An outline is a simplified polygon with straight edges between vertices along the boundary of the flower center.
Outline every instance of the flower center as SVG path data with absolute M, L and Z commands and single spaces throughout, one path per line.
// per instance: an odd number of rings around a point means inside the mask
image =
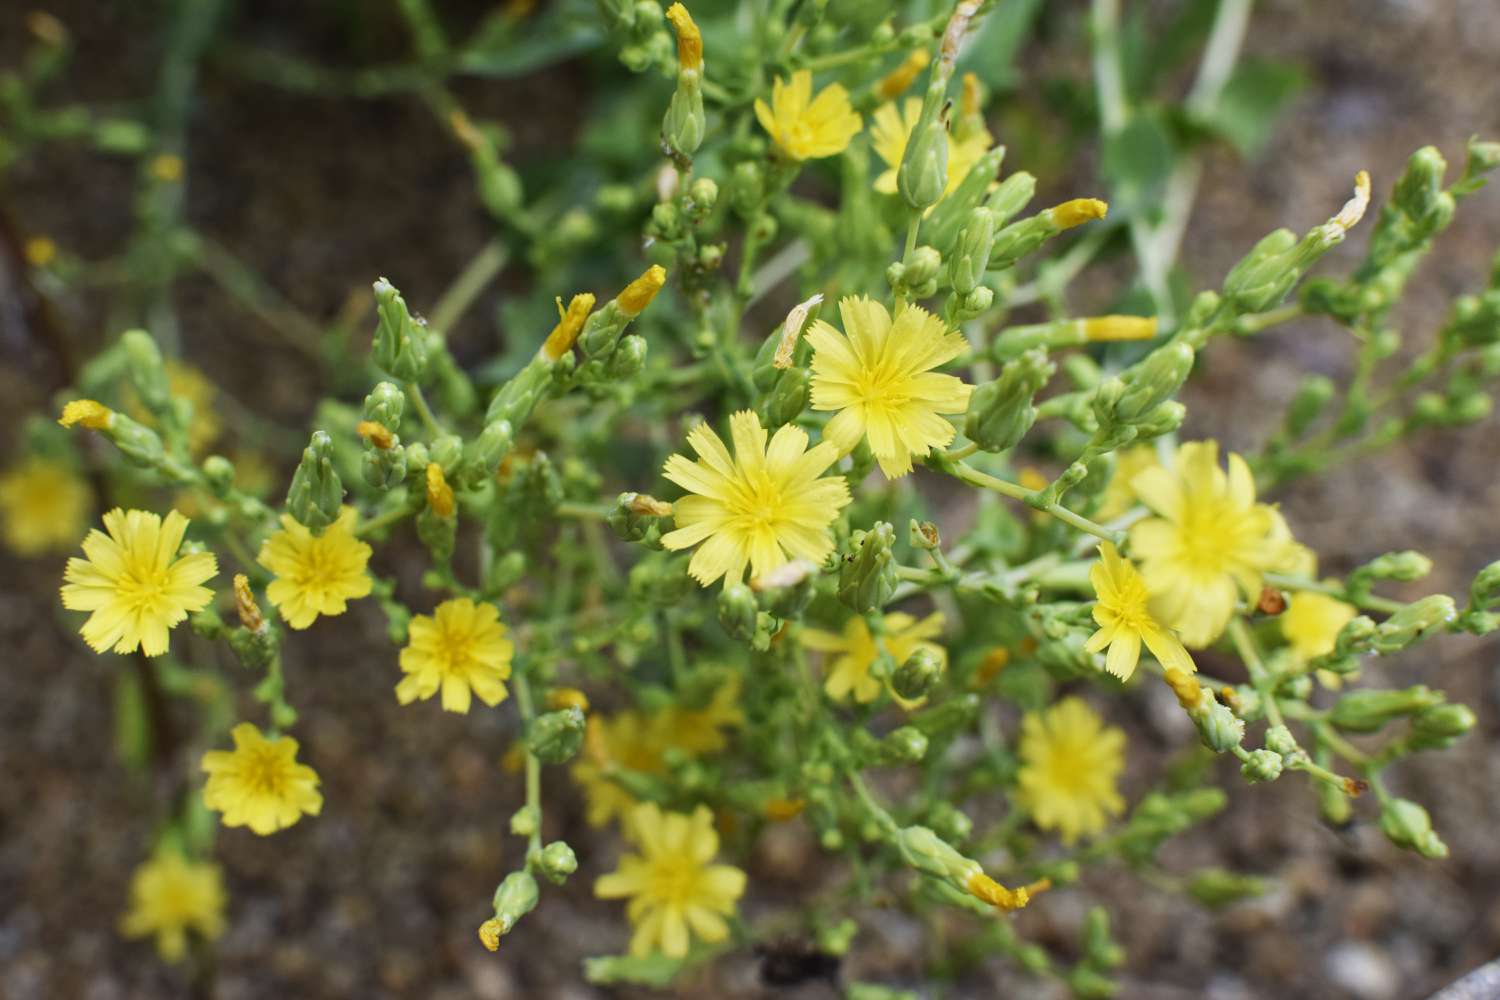
M 242 768 L 241 777 L 246 786 L 255 794 L 259 795 L 279 797 L 284 794 L 287 774 L 280 757 L 270 748 L 259 748 L 250 751 Z
M 650 883 L 650 896 L 666 903 L 681 904 L 691 899 L 695 894 L 697 886 L 698 866 L 688 856 L 671 856 L 654 859 L 651 866 Z

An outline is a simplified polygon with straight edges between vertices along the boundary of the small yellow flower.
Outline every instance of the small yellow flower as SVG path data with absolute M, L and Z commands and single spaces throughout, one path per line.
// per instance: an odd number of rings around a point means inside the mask
M 1262 573 L 1285 564 L 1292 554 L 1292 540 L 1283 518 L 1272 506 L 1256 502 L 1254 480 L 1247 464 L 1237 453 L 1228 456 L 1228 474 L 1219 466 L 1217 441 L 1188 442 L 1178 447 L 1174 468 L 1155 467 L 1138 474 L 1131 483 L 1139 499 L 1158 516 L 1136 523 L 1130 530 L 1131 550 L 1139 561 L 1157 619 L 1177 630 L 1187 647 L 1203 648 L 1219 637 L 1234 612 L 1238 596 L 1254 599 L 1262 588 Z
M 1336 638 L 1342 629 L 1358 612 L 1354 606 L 1323 594 L 1307 591 L 1298 591 L 1293 593 L 1279 619 L 1282 632 L 1297 658 L 1305 662 L 1326 655 L 1334 650 Z
M 676 959 L 687 955 L 692 936 L 708 943 L 723 941 L 729 933 L 725 916 L 732 916 L 746 885 L 746 873 L 732 866 L 711 863 L 718 851 L 718 839 L 708 807 L 700 806 L 690 815 L 662 811 L 653 803 L 638 805 L 630 813 L 629 834 L 641 853 L 623 855 L 615 872 L 601 876 L 595 883 L 595 895 L 604 899 L 630 898 L 626 913 L 635 929 L 630 944 L 631 955 L 644 956 L 659 952 Z
M 829 157 L 843 152 L 862 127 L 862 119 L 853 110 L 846 89 L 840 84 L 830 84 L 813 97 L 811 72 L 805 69 L 794 72 L 789 83 L 778 77 L 773 82 L 772 102 L 769 106 L 761 99 L 755 100 L 754 109 L 759 122 L 782 152 L 791 159 L 797 161 Z
M 1098 597 L 1092 615 L 1100 627 L 1085 644 L 1085 649 L 1092 653 L 1108 647 L 1105 670 L 1123 680 L 1128 679 L 1135 670 L 1143 642 L 1164 668 L 1194 673 L 1196 667 L 1179 639 L 1153 616 L 1149 608 L 1149 595 L 1145 583 L 1133 565 L 1121 557 L 1112 543 L 1105 542 L 1100 545 L 1101 560 L 1090 569 L 1090 580 Z
M 80 399 L 66 403 L 58 421 L 61 426 L 68 428 L 78 425 L 95 430 L 107 430 L 113 418 L 113 411 L 92 399 Z
M 24 244 L 23 253 L 27 263 L 36 268 L 44 268 L 53 262 L 57 255 L 57 244 L 47 236 L 36 236 L 28 239 Z
M 607 717 L 592 715 L 587 719 L 583 751 L 570 768 L 571 777 L 583 788 L 586 805 L 586 819 L 591 826 L 603 826 L 616 817 L 624 817 L 636 803 L 635 798 L 610 777 L 615 768 L 652 775 L 664 771 L 665 734 L 658 722 L 637 711 L 626 710 Z
M 1103 831 L 1109 816 L 1121 814 L 1125 805 L 1115 786 L 1124 763 L 1125 734 L 1118 728 L 1104 726 L 1101 719 L 1079 698 L 1069 696 L 1043 712 L 1030 712 L 1023 717 L 1019 753 L 1022 763 L 1018 776 L 1018 799 L 1039 828 L 1059 831 L 1064 842 L 1071 844 L 1082 836 Z
M 167 652 L 169 630 L 211 602 L 214 592 L 200 585 L 217 574 L 216 558 L 210 553 L 194 553 L 175 558 L 190 521 L 174 509 L 164 519 L 152 512 L 116 508 L 103 515 L 107 535 L 93 528 L 81 544 L 87 559 L 69 558 L 60 597 L 65 608 L 93 612 L 81 628 L 82 637 L 97 652 L 129 653 L 139 648 L 149 657 Z
M 416 615 L 410 624 L 408 645 L 400 652 L 400 668 L 408 675 L 396 685 L 397 700 L 403 705 L 430 698 L 441 688 L 443 709 L 467 714 L 473 695 L 491 707 L 508 697 L 504 682 L 510 675 L 514 648 L 496 607 L 490 603 L 477 604 L 468 598 L 457 598 L 440 603 L 432 616 Z
M 920 118 L 922 99 L 911 96 L 903 102 L 899 110 L 895 102 L 882 105 L 875 113 L 871 131 L 871 143 L 878 156 L 888 167 L 875 181 L 875 190 L 891 195 L 897 192 L 897 173 L 912 132 Z M 958 141 L 951 141 L 948 149 L 947 181 L 943 195 L 948 194 L 960 183 L 974 165 L 990 148 L 992 137 L 988 132 L 981 130 Z
M 871 669 L 879 657 L 880 649 L 864 618 L 855 614 L 845 625 L 842 634 L 808 628 L 801 630 L 801 644 L 810 650 L 837 655 L 824 683 L 825 692 L 832 699 L 845 702 L 851 695 L 857 703 L 869 703 L 877 698 L 887 684 L 871 675 Z M 931 650 L 946 665 L 946 649 L 931 640 L 941 636 L 945 623 L 943 615 L 935 612 L 920 621 L 902 611 L 886 615 L 883 620 L 884 631 L 881 640 L 897 668 L 919 649 Z M 905 706 L 914 705 L 891 692 L 897 701 Z
M 825 428 L 824 437 L 847 454 L 865 437 L 887 478 L 897 478 L 911 472 L 913 456 L 924 457 L 935 447 L 945 447 L 955 438 L 955 427 L 940 415 L 963 413 L 968 407 L 972 388 L 957 377 L 932 371 L 968 349 L 964 336 L 947 328 L 943 321 L 920 307 L 908 306 L 893 319 L 881 304 L 865 297 L 847 297 L 840 302 L 840 314 L 845 330 L 843 334 L 823 320 L 816 321 L 805 334 L 815 352 L 811 362 L 811 399 L 814 410 L 838 411 Z
M 740 683 L 738 675 L 731 675 L 714 692 L 706 704 L 699 708 L 689 708 L 676 703 L 660 712 L 659 724 L 673 747 L 695 755 L 717 753 L 728 746 L 726 731 L 744 726 L 745 717 L 740 704 Z
M 56 460 L 32 455 L 0 475 L 0 515 L 5 543 L 22 556 L 32 556 L 70 547 L 84 530 L 92 497 L 90 487 L 69 466 Z
M 705 588 L 723 577 L 728 582 L 740 582 L 748 565 L 758 577 L 797 557 L 820 565 L 834 547 L 827 528 L 850 501 L 847 483 L 841 476 L 820 477 L 839 457 L 836 447 L 824 441 L 809 450 L 807 433 L 789 423 L 779 428 L 767 447 L 767 434 L 754 411 L 740 411 L 731 417 L 731 434 L 735 449 L 733 458 L 721 439 L 704 423 L 689 431 L 688 442 L 700 458 L 691 460 L 677 453 L 667 458 L 664 476 L 691 493 L 672 505 L 676 529 L 661 538 L 666 549 L 677 551 L 703 543 L 689 563 L 689 573 Z
M 327 527 L 321 536 L 316 536 L 289 515 L 282 514 L 282 528 L 263 543 L 256 560 L 276 576 L 267 589 L 266 596 L 293 629 L 308 628 L 319 615 L 335 616 L 347 611 L 347 601 L 367 596 L 374 586 L 365 569 L 372 551 L 368 544 L 358 541 L 353 534 L 356 513 L 352 507 L 345 507 L 335 523 Z
M 223 813 L 222 821 L 227 827 L 249 826 L 256 834 L 264 836 L 294 825 L 303 813 L 316 816 L 321 812 L 323 798 L 318 789 L 319 777 L 311 767 L 296 762 L 298 743 L 294 738 L 283 736 L 267 739 L 255 725 L 245 722 L 235 726 L 231 733 L 235 747 L 233 751 L 214 750 L 204 753 L 200 768 L 209 775 L 203 793 L 204 805 L 211 810 Z
M 1133 485 L 1134 478 L 1142 472 L 1159 464 L 1154 446 L 1149 444 L 1137 444 L 1116 452 L 1116 465 L 1110 480 L 1104 492 L 1100 506 L 1093 516 L 1100 521 L 1112 521 L 1129 511 L 1138 502 Z
M 179 962 L 187 952 L 187 932 L 192 931 L 206 941 L 215 940 L 223 934 L 226 898 L 220 867 L 213 863 L 188 861 L 179 853 L 168 848 L 136 868 L 132 876 L 129 908 L 120 923 L 121 934 L 129 938 L 154 936 L 158 953 L 167 962 Z

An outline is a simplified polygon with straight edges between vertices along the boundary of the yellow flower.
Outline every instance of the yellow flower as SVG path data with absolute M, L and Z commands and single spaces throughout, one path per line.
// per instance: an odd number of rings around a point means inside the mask
M 1101 503 L 1094 515 L 1095 519 L 1102 522 L 1112 521 L 1129 511 L 1138 502 L 1133 485 L 1134 478 L 1147 469 L 1159 465 L 1154 446 L 1149 444 L 1139 444 L 1121 450 L 1117 454 L 1116 466 L 1103 495 Z
M 247 722 L 236 725 L 231 733 L 235 746 L 233 751 L 210 750 L 202 757 L 201 768 L 209 775 L 202 796 L 207 809 L 224 813 L 222 821 L 227 827 L 249 826 L 256 834 L 264 836 L 294 825 L 303 813 L 318 816 L 323 804 L 318 775 L 311 767 L 296 762 L 298 743 L 294 738 L 283 736 L 267 739 L 255 725 Z
M 1148 607 L 1149 595 L 1145 583 L 1133 565 L 1121 557 L 1112 542 L 1103 542 L 1099 548 L 1101 559 L 1090 569 L 1090 580 L 1098 597 L 1092 615 L 1100 627 L 1085 644 L 1085 649 L 1093 654 L 1108 646 L 1105 670 L 1123 680 L 1128 679 L 1136 669 L 1142 642 L 1165 668 L 1195 673 L 1196 667 L 1179 639 L 1156 619 Z
M 276 576 L 267 589 L 267 597 L 293 629 L 308 628 L 319 615 L 335 616 L 347 611 L 347 601 L 367 596 L 374 586 L 365 569 L 372 551 L 368 544 L 358 541 L 353 534 L 356 516 L 354 508 L 344 507 L 335 523 L 327 527 L 321 536 L 316 536 L 289 515 L 281 515 L 282 530 L 275 533 L 263 543 L 257 558 L 259 563 Z
M 810 449 L 806 432 L 790 424 L 780 427 L 767 448 L 767 434 L 754 411 L 740 411 L 731 416 L 731 434 L 735 450 L 733 459 L 718 435 L 704 423 L 689 431 L 688 442 L 700 458 L 692 460 L 676 453 L 668 458 L 663 475 L 693 495 L 678 499 L 672 507 L 676 529 L 661 538 L 667 550 L 681 550 L 703 543 L 689 563 L 689 573 L 705 587 L 720 579 L 739 583 L 748 564 L 758 577 L 797 557 L 820 565 L 834 547 L 827 528 L 850 499 L 846 481 L 838 475 L 819 478 L 839 457 L 836 447 L 825 441 Z
M 1213 441 L 1184 443 L 1177 451 L 1174 468 L 1154 467 L 1139 474 L 1131 481 L 1139 499 L 1159 516 L 1136 523 L 1130 530 L 1130 548 L 1139 561 L 1157 619 L 1177 630 L 1186 646 L 1200 649 L 1215 641 L 1234 613 L 1238 594 L 1254 600 L 1262 588 L 1262 572 L 1283 565 L 1291 555 L 1292 539 L 1280 514 L 1271 506 L 1256 502 L 1253 477 L 1245 461 L 1237 454 L 1229 454 L 1227 475 L 1218 463 L 1218 444 Z
M 740 703 L 740 681 L 738 675 L 730 675 L 727 680 L 716 688 L 707 703 L 699 708 L 689 708 L 676 703 L 660 712 L 660 725 L 671 746 L 695 755 L 720 752 L 729 744 L 724 731 L 744 726 L 745 718 Z
M 833 156 L 843 152 L 862 127 L 862 119 L 853 111 L 846 89 L 840 84 L 831 84 L 812 97 L 812 74 L 806 69 L 794 72 L 789 84 L 778 77 L 773 82 L 772 102 L 769 106 L 761 99 L 755 100 L 754 109 L 758 120 L 777 146 L 791 159 L 797 161 Z
M 1279 619 L 1283 635 L 1298 658 L 1305 662 L 1332 652 L 1339 632 L 1357 613 L 1357 609 L 1351 605 L 1328 596 L 1310 591 L 1298 591 L 1293 593 Z
M 510 675 L 514 646 L 494 604 L 476 604 L 468 598 L 457 598 L 440 603 L 432 616 L 416 615 L 410 624 L 408 645 L 400 652 L 400 668 L 408 675 L 395 686 L 398 700 L 403 706 L 419 699 L 429 699 L 441 688 L 443 709 L 467 714 L 474 694 L 487 705 L 494 706 L 508 696 L 504 682 Z
M 636 803 L 634 797 L 611 778 L 612 771 L 619 769 L 648 774 L 664 771 L 664 754 L 667 747 L 660 724 L 637 711 L 626 710 L 607 717 L 592 715 L 587 719 L 583 752 L 570 769 L 571 776 L 583 789 L 586 802 L 586 819 L 592 826 L 602 826 L 617 817 L 625 817 Z
M 654 803 L 637 805 L 630 814 L 629 833 L 641 853 L 622 856 L 617 870 L 595 880 L 595 895 L 604 899 L 630 898 L 626 913 L 634 928 L 629 952 L 636 957 L 659 952 L 677 959 L 687 955 L 691 936 L 711 944 L 726 939 L 729 930 L 724 917 L 734 915 L 736 900 L 745 892 L 746 874 L 733 866 L 712 864 L 719 847 L 709 808 L 700 805 L 691 815 L 661 811 Z
M 957 377 L 931 371 L 967 350 L 964 336 L 948 329 L 942 320 L 918 306 L 907 306 L 893 320 L 881 304 L 865 297 L 847 297 L 839 305 L 845 335 L 820 319 L 805 334 L 815 351 L 811 363 L 811 399 L 814 410 L 838 411 L 825 428 L 824 436 L 847 454 L 864 437 L 888 479 L 910 473 L 913 456 L 925 457 L 935 447 L 945 447 L 955 438 L 955 427 L 939 414 L 963 413 L 968 407 L 972 388 Z
M 169 630 L 211 602 L 214 592 L 200 585 L 217 574 L 216 559 L 211 553 L 194 553 L 175 558 L 190 521 L 174 509 L 164 519 L 153 512 L 115 508 L 102 517 L 108 535 L 93 528 L 81 544 L 87 559 L 69 558 L 60 597 L 65 608 L 93 612 L 81 628 L 82 637 L 97 652 L 129 653 L 139 648 L 150 657 L 167 652 Z
M 92 495 L 85 481 L 64 463 L 39 456 L 31 456 L 9 469 L 0 479 L 0 516 L 3 520 L 3 537 L 8 546 L 23 556 L 33 556 L 49 551 L 69 548 L 84 530 Z
M 192 931 L 205 940 L 212 941 L 223 934 L 226 898 L 220 868 L 214 863 L 188 861 L 177 851 L 163 850 L 137 868 L 132 876 L 129 908 L 120 923 L 121 933 L 130 939 L 155 935 L 157 951 L 166 962 L 177 962 L 186 955 L 187 931 Z
M 856 702 L 867 703 L 876 699 L 887 684 L 871 675 L 871 669 L 879 657 L 880 651 L 864 617 L 857 615 L 849 619 L 841 634 L 810 628 L 802 629 L 801 644 L 810 650 L 837 655 L 825 680 L 825 692 L 831 699 L 846 701 L 851 694 Z M 945 624 L 942 613 L 934 613 L 919 621 L 909 614 L 898 612 L 884 616 L 882 642 L 897 668 L 919 649 L 931 650 L 946 665 L 946 649 L 931 640 L 941 635 Z M 904 706 L 916 704 L 896 696 L 892 695 Z
M 920 116 L 922 100 L 911 96 L 903 102 L 899 111 L 895 103 L 883 104 L 875 113 L 871 133 L 872 148 L 888 168 L 875 181 L 875 190 L 891 195 L 897 192 L 897 173 L 911 134 Z M 958 141 L 949 141 L 947 179 L 944 196 L 952 191 L 990 147 L 993 138 L 988 132 L 981 130 Z
M 1030 712 L 1023 717 L 1019 751 L 1022 763 L 1018 776 L 1018 799 L 1039 828 L 1059 831 L 1064 843 L 1072 843 L 1081 836 L 1095 834 L 1104 828 L 1110 816 L 1119 814 L 1125 806 L 1115 784 L 1123 767 L 1124 733 L 1116 727 L 1105 727 L 1099 717 L 1079 698 L 1069 696 L 1043 712 Z

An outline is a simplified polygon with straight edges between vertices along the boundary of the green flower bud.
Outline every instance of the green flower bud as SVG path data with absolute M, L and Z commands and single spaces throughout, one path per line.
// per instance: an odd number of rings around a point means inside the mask
M 1500 561 L 1496 561 L 1481 569 L 1472 582 L 1470 590 L 1470 604 L 1474 609 L 1488 609 L 1500 603 Z
M 1343 828 L 1352 820 L 1352 806 L 1349 795 L 1339 788 L 1327 782 L 1313 781 L 1319 804 L 1320 812 L 1325 822 L 1336 828 Z
M 1056 369 L 1041 348 L 1035 348 L 1004 364 L 999 378 L 973 390 L 965 423 L 965 435 L 986 451 L 1000 451 L 1012 447 L 1022 439 L 1036 419 L 1036 410 L 1032 403 L 1036 394 L 1050 379 Z
M 927 735 L 930 740 L 946 738 L 971 725 L 977 717 L 981 700 L 976 694 L 966 694 L 946 700 L 941 704 L 921 711 L 911 716 L 910 723 Z
M 1144 414 L 1133 423 L 1136 433 L 1135 441 L 1144 441 L 1170 433 L 1178 429 L 1186 418 L 1186 407 L 1175 400 L 1168 400 L 1159 404 Z
M 401 484 L 406 477 L 408 471 L 404 449 L 398 445 L 388 449 L 368 448 L 361 455 L 361 473 L 367 484 L 376 489 L 387 490 Z
M 627 381 L 635 376 L 643 369 L 647 354 L 647 343 L 643 337 L 631 334 L 622 338 L 609 358 L 605 370 L 606 375 L 615 382 Z
M 1205 746 L 1217 753 L 1227 752 L 1242 743 L 1246 724 L 1226 706 L 1219 703 L 1211 690 L 1203 689 L 1201 701 L 1187 712 L 1198 729 L 1200 737 Z
M 773 388 L 766 398 L 764 405 L 767 428 L 772 429 L 794 421 L 805 409 L 809 396 L 810 379 L 806 368 L 792 367 L 780 371 Z
M 700 145 L 706 131 L 702 92 L 704 68 L 702 53 L 703 45 L 699 30 L 686 10 L 679 4 L 668 9 L 667 16 L 677 33 L 679 64 L 676 88 L 663 121 L 662 132 L 663 142 L 671 150 L 682 157 L 690 157 Z
M 879 758 L 882 763 L 915 763 L 921 761 L 926 754 L 928 747 L 928 738 L 922 731 L 913 726 L 907 725 L 894 730 L 881 740 Z
M 892 525 L 886 522 L 877 522 L 869 531 L 859 530 L 852 534 L 848 553 L 840 561 L 837 595 L 840 601 L 857 613 L 862 614 L 881 608 L 894 594 L 898 581 L 893 550 L 895 534 Z
M 1312 375 L 1303 379 L 1287 409 L 1284 423 L 1286 436 L 1294 439 L 1300 437 L 1323 412 L 1335 394 L 1335 387 L 1331 379 L 1321 375 Z
M 527 738 L 530 751 L 544 763 L 559 764 L 571 759 L 581 746 L 585 729 L 585 718 L 583 712 L 575 706 L 541 715 L 534 720 L 529 730 Z
M 1329 721 L 1338 728 L 1354 732 L 1375 732 L 1396 718 L 1414 714 L 1445 703 L 1443 694 L 1420 685 L 1403 690 L 1362 690 L 1350 692 L 1341 697 L 1329 714 Z
M 978 287 L 986 269 L 995 239 L 994 213 L 985 208 L 979 208 L 971 212 L 967 222 L 959 234 L 948 263 L 949 282 L 958 294 L 966 296 Z
M 1250 752 L 1249 758 L 1242 764 L 1241 773 L 1249 782 L 1264 782 L 1277 780 L 1283 769 L 1282 759 L 1279 754 L 1267 749 L 1259 749 Z
M 539 809 L 533 805 L 526 805 L 519 808 L 513 813 L 509 825 L 510 832 L 514 835 L 524 837 L 529 837 L 539 829 L 540 819 Z
M 1006 225 L 1012 217 L 1025 208 L 1035 195 L 1036 179 L 1030 174 L 1024 171 L 1011 175 L 996 188 L 987 201 L 986 206 L 992 214 L 994 224 L 997 228 Z
M 1293 287 L 1301 274 L 1291 263 L 1299 240 L 1294 232 L 1283 228 L 1269 234 L 1256 243 L 1249 253 L 1231 269 L 1224 281 L 1223 294 L 1242 313 L 1262 312 L 1278 304 Z
M 1466 150 L 1465 178 L 1476 179 L 1500 167 L 1500 142 L 1482 141 L 1476 136 L 1470 138 Z
M 575 872 L 578 864 L 576 855 L 570 845 L 563 841 L 555 841 L 546 845 L 540 853 L 537 866 L 543 875 L 550 881 L 558 885 L 564 884 L 569 876 Z
M 705 177 L 700 177 L 691 184 L 688 191 L 688 202 L 690 211 L 699 216 L 705 215 L 712 210 L 717 202 L 719 192 L 717 183 L 711 178 Z
M 1379 653 L 1390 654 L 1406 648 L 1432 631 L 1457 619 L 1457 611 L 1453 598 L 1440 594 L 1430 596 L 1406 605 L 1377 627 L 1371 645 Z
M 1122 964 L 1126 956 L 1123 948 L 1114 941 L 1111 934 L 1109 912 L 1102 906 L 1093 906 L 1085 918 L 1083 937 L 1083 952 L 1088 963 L 1099 968 L 1115 968 Z
M 1454 301 L 1450 315 L 1440 334 L 1443 340 L 1453 349 L 1482 347 L 1500 342 L 1500 292 L 1491 290 L 1479 296 L 1469 295 L 1462 296 Z
M 480 937 L 486 948 L 492 951 L 498 950 L 500 938 L 514 928 L 517 922 L 535 907 L 539 898 L 539 889 L 535 879 L 529 872 L 522 870 L 510 874 L 496 889 L 493 900 L 495 916 L 480 927 Z
M 948 136 L 938 113 L 944 100 L 943 85 L 935 80 L 924 100 L 921 113 L 907 141 L 903 157 L 897 171 L 897 190 L 909 207 L 921 211 L 935 204 L 942 198 L 947 185 L 948 155 Z
M 1122 423 L 1133 423 L 1173 395 L 1182 386 L 1192 369 L 1195 357 L 1194 349 L 1185 341 L 1175 340 L 1157 348 L 1122 374 L 1126 387 L 1114 409 L 1113 418 Z
M 998 146 L 981 156 L 959 182 L 932 210 L 923 222 L 923 232 L 927 240 L 945 254 L 950 252 L 959 236 L 960 229 L 972 224 L 976 213 L 982 210 L 993 234 L 993 215 L 980 207 L 986 192 L 997 176 L 1005 153 L 1005 147 Z M 983 274 L 988 253 L 987 248 L 983 257 L 978 261 L 976 273 Z
M 418 537 L 437 563 L 445 564 L 451 559 L 456 543 L 457 518 L 451 514 L 444 515 L 434 510 L 430 505 L 423 507 L 416 517 L 416 532 Z
M 1460 704 L 1442 704 L 1420 711 L 1411 719 L 1411 730 L 1406 742 L 1413 750 L 1446 749 L 1474 728 L 1477 723 L 1476 716 L 1468 707 Z
M 218 455 L 211 455 L 204 460 L 201 466 L 205 484 L 213 495 L 223 499 L 233 487 L 234 477 L 234 467 L 225 457 Z
M 160 351 L 152 336 L 144 330 L 135 329 L 125 332 L 120 338 L 131 383 L 146 408 L 169 428 L 178 431 L 181 427 L 171 394 L 168 377 Z
M 419 381 L 425 369 L 427 361 L 427 334 L 412 317 L 399 291 L 383 277 L 373 284 L 379 323 L 372 352 L 372 361 L 382 370 L 402 381 Z
M 1267 750 L 1283 757 L 1295 753 L 1298 749 L 1298 744 L 1289 729 L 1284 725 L 1276 725 L 1268 728 L 1265 734 L 1265 746 Z
M 754 594 L 748 586 L 740 582 L 726 584 L 721 591 L 717 601 L 719 620 L 727 634 L 740 641 L 748 641 L 756 634 L 759 611 Z
M 1072 996 L 1078 1000 L 1107 1000 L 1119 992 L 1120 984 L 1103 973 L 1087 965 L 1077 965 L 1067 972 L 1066 981 Z
M 460 485 L 472 489 L 494 476 L 501 462 L 513 447 L 514 437 L 513 428 L 508 421 L 501 419 L 487 424 L 479 436 L 466 447 L 462 470 L 457 478 Z
M 747 219 L 756 213 L 765 198 L 765 183 L 763 170 L 759 163 L 751 161 L 744 161 L 735 165 L 731 175 L 729 194 L 730 204 L 734 211 L 743 218 Z
M 914 701 L 924 696 L 936 685 L 943 673 L 943 660 L 933 649 L 923 647 L 916 650 L 894 673 L 891 679 L 891 685 L 896 694 L 905 699 Z
M 274 627 L 266 626 L 253 631 L 244 627 L 238 627 L 230 630 L 227 636 L 230 647 L 244 666 L 253 671 L 265 671 L 277 655 L 279 643 L 279 633 Z
M 332 439 L 326 432 L 320 430 L 314 432 L 293 477 L 286 499 L 286 506 L 291 516 L 315 534 L 321 534 L 322 530 L 338 518 L 342 503 L 343 487 L 332 461 Z
M 818 949 L 828 955 L 843 956 L 847 953 L 859 929 L 858 922 L 851 918 L 845 918 L 836 924 L 819 928 L 816 935 L 816 942 Z
M 1351 588 L 1366 588 L 1371 581 L 1387 579 L 1408 582 L 1424 578 L 1432 571 L 1431 559 L 1418 552 L 1411 550 L 1384 554 L 1356 569 L 1350 576 Z
M 1427 811 L 1417 803 L 1402 798 L 1392 798 L 1383 802 L 1380 820 L 1381 830 L 1394 845 L 1416 851 L 1425 857 L 1435 859 L 1448 856 L 1448 848 L 1434 831 Z
M 973 822 L 967 815 L 946 801 L 935 804 L 928 817 L 928 826 L 944 840 L 950 843 L 963 842 L 972 834 Z

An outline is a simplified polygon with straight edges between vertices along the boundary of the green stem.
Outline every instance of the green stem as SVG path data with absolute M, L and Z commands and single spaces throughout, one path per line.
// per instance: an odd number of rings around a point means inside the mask
M 535 824 L 529 837 L 527 854 L 529 858 L 541 850 L 542 803 L 541 798 L 541 763 L 524 741 L 524 734 L 528 733 L 535 716 L 535 710 L 526 670 L 523 666 L 512 675 L 518 711 L 523 723 L 523 744 L 525 748 L 525 787 L 526 807 L 534 816 Z
M 352 533 L 358 538 L 366 537 L 409 516 L 413 511 L 404 504 L 385 511 L 359 524 Z
M 1029 503 L 1035 492 L 1020 485 L 985 474 L 963 462 L 958 462 L 949 467 L 950 474 L 967 483 L 994 491 L 1010 498 Z M 1056 503 L 1040 508 L 1046 513 L 1076 529 L 1117 545 L 1124 545 L 1125 533 L 1111 530 Z
M 509 248 L 498 240 L 491 240 L 469 262 L 439 299 L 432 312 L 429 322 L 432 328 L 446 335 L 494 278 L 501 272 L 509 258 Z
M 1401 602 L 1373 595 L 1352 595 L 1341 585 L 1334 583 L 1314 581 L 1277 573 L 1266 573 L 1263 578 L 1266 583 L 1276 588 L 1323 594 L 1368 610 L 1372 610 L 1389 614 L 1401 610 L 1405 605 Z
M 578 519 L 588 521 L 603 521 L 612 510 L 609 506 L 601 504 L 590 504 L 568 501 L 563 501 L 555 505 L 552 512 L 556 517 Z
M 434 437 L 442 435 L 444 431 L 427 402 L 419 385 L 414 382 L 406 382 L 404 386 L 405 393 L 412 403 L 422 422 L 430 434 Z
M 1248 670 L 1252 685 L 1261 699 L 1269 723 L 1273 726 L 1282 726 L 1285 722 L 1276 699 L 1273 680 L 1262 660 L 1247 626 L 1242 618 L 1235 617 L 1229 622 L 1228 631 L 1232 642 Z

